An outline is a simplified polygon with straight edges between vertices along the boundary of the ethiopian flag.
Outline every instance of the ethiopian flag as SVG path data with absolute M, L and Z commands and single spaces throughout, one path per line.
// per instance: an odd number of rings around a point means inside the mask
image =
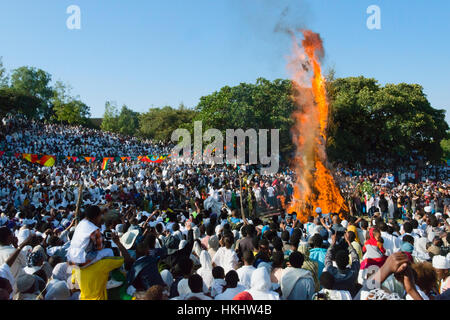
M 39 158 L 38 160 L 38 155 L 34 154 L 23 154 L 23 159 L 24 159 L 32 163 L 34 163 L 38 162 Z
M 150 159 L 151 162 L 160 163 L 161 163 L 168 157 L 166 156 L 152 156 Z
M 114 158 L 109 157 L 105 157 L 103 160 L 102 166 L 102 170 L 107 170 L 109 162 L 114 160 Z
M 38 162 L 42 165 L 48 167 L 53 167 L 56 161 L 55 156 L 44 155 Z

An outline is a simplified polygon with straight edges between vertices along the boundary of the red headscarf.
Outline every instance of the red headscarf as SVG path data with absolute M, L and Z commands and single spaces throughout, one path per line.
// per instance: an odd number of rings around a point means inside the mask
M 249 293 L 245 291 L 244 291 L 240 293 L 235 296 L 232 300 L 253 300 L 253 298 L 250 293 Z
M 384 255 L 386 252 L 385 248 L 383 247 L 383 243 L 377 241 L 377 240 L 374 236 L 374 228 L 371 228 L 369 234 L 370 237 L 369 238 L 364 244 L 363 248 L 363 252 L 366 252 L 367 249 L 366 248 L 367 245 L 371 245 L 377 247 L 381 252 Z
M 377 241 L 374 236 L 374 228 L 371 228 L 369 233 L 370 237 L 365 243 L 363 247 L 364 254 L 367 250 L 366 246 L 371 246 L 376 248 L 380 251 L 381 255 L 381 257 L 370 257 L 363 260 L 360 265 L 360 269 L 365 269 L 369 267 L 369 266 L 376 265 L 380 267 L 384 264 L 387 258 L 387 256 L 385 256 L 386 251 L 382 243 Z

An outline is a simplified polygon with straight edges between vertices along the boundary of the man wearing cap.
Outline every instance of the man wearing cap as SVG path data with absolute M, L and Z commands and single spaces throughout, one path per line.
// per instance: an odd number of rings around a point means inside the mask
M 450 262 L 444 256 L 440 255 L 437 255 L 433 257 L 432 263 L 433 267 L 435 270 L 438 278 L 439 284 L 439 293 L 441 294 L 450 289 L 450 271 L 449 273 L 450 266 Z

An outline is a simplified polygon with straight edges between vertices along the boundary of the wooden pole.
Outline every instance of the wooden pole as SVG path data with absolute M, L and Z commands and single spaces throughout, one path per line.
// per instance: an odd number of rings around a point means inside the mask
M 242 217 L 245 225 L 249 224 L 248 223 L 247 219 L 246 219 L 243 207 L 243 198 L 242 181 L 241 176 L 238 171 L 239 176 L 240 188 L 240 197 L 241 213 Z
M 82 197 L 83 185 L 80 181 L 78 196 L 78 197 L 76 205 L 75 215 L 75 219 L 78 218 L 80 210 Z M 79 221 L 76 221 L 76 225 L 78 222 Z

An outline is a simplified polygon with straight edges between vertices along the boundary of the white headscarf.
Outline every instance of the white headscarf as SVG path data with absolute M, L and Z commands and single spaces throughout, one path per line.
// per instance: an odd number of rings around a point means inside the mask
M 200 245 L 198 241 L 195 241 L 193 247 L 193 251 L 192 249 L 193 253 L 195 253 L 199 258 L 202 251 L 201 245 Z
M 280 300 L 278 292 L 271 291 L 272 285 L 269 274 L 266 268 L 262 267 L 257 269 L 252 273 L 251 280 L 251 289 L 246 291 L 250 293 L 254 300 Z
M 215 234 L 218 236 L 220 233 L 222 229 L 222 226 L 221 225 L 217 225 L 215 229 Z
M 52 272 L 52 275 L 53 279 L 59 280 L 62 281 L 67 281 L 69 275 L 67 272 L 68 268 L 68 264 L 64 262 L 62 263 L 60 263 L 55 266 Z
M 199 239 L 200 239 L 200 229 L 197 227 L 193 227 L 193 234 L 194 240 Z
M 422 262 L 424 261 L 428 261 L 430 258 L 426 246 L 428 242 L 428 239 L 424 237 L 420 238 L 415 240 L 414 250 L 412 255 Z
M 166 269 L 162 271 L 161 272 L 160 274 L 165 284 L 170 288 L 172 285 L 174 280 L 172 275 L 169 270 Z
M 183 279 L 181 280 L 180 280 L 177 287 L 179 295 L 180 298 L 182 299 L 189 294 L 192 293 L 189 287 L 188 283 L 188 279 Z
M 200 254 L 200 262 L 201 266 L 202 267 L 197 270 L 197 274 L 201 276 L 204 282 L 208 289 L 212 286 L 214 279 L 212 275 L 212 268 L 213 270 L 212 264 L 212 260 L 209 253 L 205 250 L 203 250 Z
M 65 281 L 57 281 L 47 288 L 47 292 L 45 296 L 45 300 L 69 300 L 71 296 L 70 290 L 69 289 Z
M 185 240 L 181 240 L 179 244 L 179 250 L 183 249 L 187 244 L 187 241 Z

